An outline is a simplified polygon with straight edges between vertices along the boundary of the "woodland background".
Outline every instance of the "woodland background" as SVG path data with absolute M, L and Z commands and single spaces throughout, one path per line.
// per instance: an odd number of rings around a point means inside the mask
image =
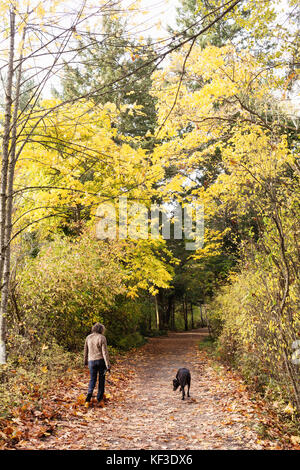
M 64 1 L 1 1 L 1 128 L 2 148 L 0 204 L 1 351 L 0 386 L 1 401 L 0 418 L 10 417 L 14 408 L 43 392 L 55 378 L 82 364 L 82 345 L 94 321 L 104 322 L 111 356 L 144 343 L 146 337 L 208 325 L 216 358 L 236 370 L 275 406 L 276 410 L 296 420 L 300 410 L 299 367 L 292 344 L 300 338 L 299 281 L 300 254 L 299 247 L 299 9 L 296 1 L 239 0 L 221 3 L 216 0 L 181 0 L 177 8 L 176 27 L 168 27 L 161 37 L 148 35 L 141 19 L 142 5 L 120 1 L 84 2 L 75 7 Z M 96 236 L 97 208 L 102 201 L 117 205 L 121 195 L 127 195 L 129 205 L 139 201 L 150 209 L 151 204 L 168 204 L 171 223 L 174 200 L 184 204 L 203 203 L 205 214 L 205 244 L 194 252 L 185 250 L 185 240 L 144 239 L 98 240 Z

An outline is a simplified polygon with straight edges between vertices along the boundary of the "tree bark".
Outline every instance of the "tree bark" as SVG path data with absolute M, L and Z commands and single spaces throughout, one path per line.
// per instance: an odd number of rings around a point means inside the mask
M 175 330 L 175 302 L 174 300 L 172 307 L 172 314 L 171 312 L 172 318 L 171 316 L 172 329 Z
M 185 297 L 183 300 L 183 313 L 184 319 L 185 331 L 189 330 L 188 329 L 188 317 L 187 302 Z
M 155 305 L 156 317 L 156 328 L 158 329 L 160 328 L 159 311 L 157 297 L 157 295 L 154 296 L 155 301 Z
M 190 306 L 191 310 L 191 328 L 194 329 L 194 320 L 193 309 L 193 305 L 191 302 Z
M 8 65 L 7 86 L 5 92 L 5 114 L 3 135 L 2 156 L 1 178 L 0 187 L 0 276 L 1 292 L 0 319 L 0 364 L 6 364 L 6 346 L 5 339 L 6 333 L 5 320 L 7 312 L 8 289 L 7 274 L 10 268 L 10 264 L 8 260 L 10 256 L 10 252 L 7 246 L 7 237 L 9 224 L 7 218 L 7 190 L 9 175 L 9 164 L 10 148 L 11 132 L 12 110 L 12 95 L 14 68 L 15 27 L 15 13 L 12 7 L 10 13 L 10 41 Z
M 169 327 L 170 319 L 171 318 L 171 323 L 172 321 L 172 317 L 171 317 L 172 313 L 174 300 L 174 296 L 173 295 L 169 295 L 167 299 L 167 305 L 165 317 L 165 323 L 166 327 Z

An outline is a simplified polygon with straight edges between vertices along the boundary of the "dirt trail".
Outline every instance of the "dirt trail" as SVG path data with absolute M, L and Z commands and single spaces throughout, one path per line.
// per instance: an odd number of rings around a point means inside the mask
M 114 367 L 105 390 L 112 395 L 106 407 L 102 409 L 96 407 L 86 410 L 82 408 L 73 413 L 72 418 L 64 416 L 57 420 L 55 433 L 42 441 L 22 444 L 22 448 L 65 449 L 193 449 L 261 449 L 269 446 L 266 441 L 261 441 L 255 430 L 255 426 L 259 426 L 262 419 L 256 404 L 251 401 L 243 384 L 235 379 L 224 369 L 220 375 L 205 359 L 205 355 L 198 348 L 199 341 L 208 333 L 204 329 L 183 333 L 170 333 L 168 337 L 152 338 L 146 345 L 124 359 L 120 359 Z M 182 401 L 180 391 L 172 392 L 172 381 L 178 368 L 184 366 L 191 370 L 191 397 Z M 85 374 L 77 389 L 73 389 L 68 392 L 74 401 L 79 394 L 85 394 L 89 375 Z M 129 379 L 115 384 L 117 374 L 119 370 L 126 371 Z

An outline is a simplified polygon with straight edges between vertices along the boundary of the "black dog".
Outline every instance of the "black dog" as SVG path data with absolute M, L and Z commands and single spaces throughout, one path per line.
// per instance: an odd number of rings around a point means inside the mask
M 175 392 L 180 385 L 180 391 L 182 391 L 182 400 L 184 400 L 185 395 L 185 391 L 184 388 L 187 384 L 188 389 L 187 394 L 188 398 L 191 395 L 189 394 L 191 379 L 191 375 L 189 370 L 185 368 L 180 368 L 177 373 L 176 377 L 173 381 L 173 389 Z

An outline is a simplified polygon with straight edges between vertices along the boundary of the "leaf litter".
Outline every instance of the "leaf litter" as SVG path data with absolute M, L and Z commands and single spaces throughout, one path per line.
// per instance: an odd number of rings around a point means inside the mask
M 287 436 L 282 431 L 275 415 L 265 402 L 257 396 L 253 397 L 238 375 L 220 365 L 217 372 L 206 353 L 198 350 L 198 343 L 207 333 L 202 329 L 189 334 L 179 333 L 170 333 L 167 337 L 151 338 L 146 345 L 117 358 L 110 375 L 106 379 L 106 395 L 100 407 L 94 397 L 89 408 L 84 407 L 89 375 L 87 369 L 75 371 L 73 377 L 64 383 L 63 379 L 42 399 L 14 410 L 14 418 L 0 423 L 0 444 L 2 449 L 52 450 L 57 449 L 125 449 L 192 449 L 300 449 L 299 436 Z M 172 390 L 172 381 L 178 368 L 185 366 L 191 370 L 191 397 L 181 401 L 181 394 Z M 268 438 L 263 439 L 258 431 L 260 427 L 267 429 Z

